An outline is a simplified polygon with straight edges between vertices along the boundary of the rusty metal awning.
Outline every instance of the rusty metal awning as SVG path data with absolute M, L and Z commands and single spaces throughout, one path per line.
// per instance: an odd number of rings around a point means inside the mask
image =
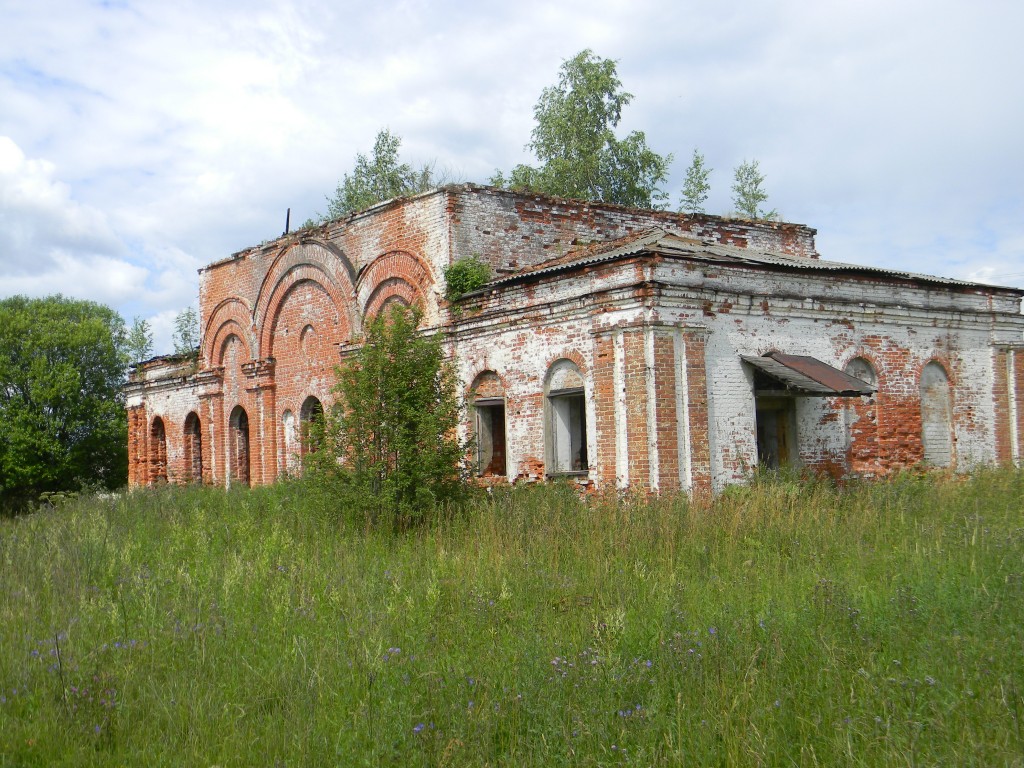
M 763 356 L 741 356 L 742 360 L 755 368 L 755 393 L 760 394 L 785 394 L 818 397 L 856 397 L 872 395 L 875 390 L 870 384 L 847 374 L 813 357 L 771 352 Z

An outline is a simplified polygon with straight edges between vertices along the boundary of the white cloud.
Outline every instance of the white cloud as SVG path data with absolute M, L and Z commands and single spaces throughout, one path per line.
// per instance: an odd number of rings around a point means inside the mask
M 103 212 L 76 199 L 71 186 L 58 178 L 56 165 L 48 160 L 28 158 L 11 138 L 0 136 L 0 290 L 3 295 L 23 294 L 37 297 L 58 293 L 113 305 L 125 313 L 125 308 L 135 308 L 143 314 L 155 307 L 180 306 L 189 303 L 196 294 L 196 271 L 203 263 L 175 246 L 159 245 L 157 241 L 139 244 L 135 253 L 118 235 Z
M 3 276 L 4 294 L 23 294 L 31 296 L 41 296 L 59 293 L 69 296 L 88 299 L 117 306 L 141 294 L 146 280 L 146 270 L 118 259 L 92 254 L 71 254 L 65 251 L 56 250 L 50 253 L 50 262 L 46 269 Z
M 55 178 L 55 165 L 44 160 L 29 160 L 10 137 L 0 136 L 0 274 L 19 275 L 54 266 L 62 255 L 66 258 L 68 249 L 94 254 L 114 253 L 121 249 L 102 212 L 72 200 L 69 186 Z

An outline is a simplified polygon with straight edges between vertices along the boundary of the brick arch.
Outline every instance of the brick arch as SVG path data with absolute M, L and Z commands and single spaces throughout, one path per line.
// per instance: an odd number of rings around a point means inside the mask
M 274 345 L 280 314 L 289 297 L 295 290 L 308 283 L 315 285 L 328 296 L 334 308 L 334 317 L 327 320 L 327 325 L 311 324 L 315 333 L 324 335 L 341 343 L 349 341 L 352 337 L 354 328 L 353 319 L 346 309 L 353 307 L 353 302 L 342 294 L 335 283 L 317 265 L 301 264 L 292 268 L 279 279 L 267 300 L 262 318 L 259 324 L 261 354 L 266 357 L 273 356 Z M 336 330 L 332 330 L 330 323 L 332 319 Z M 257 313 L 261 310 L 258 304 Z
M 221 354 L 225 340 L 233 334 L 238 336 L 245 346 L 248 358 L 252 359 L 256 341 L 252 328 L 251 307 L 242 299 L 235 297 L 220 302 L 214 309 L 207 322 L 203 334 L 203 357 L 209 366 L 221 365 Z
M 385 312 L 394 305 L 399 305 L 409 308 L 425 308 L 422 298 L 414 287 L 401 278 L 388 278 L 382 282 L 370 296 L 364 308 L 365 319 L 370 320 Z
M 252 350 L 249 339 L 250 334 L 246 334 L 246 329 L 240 327 L 237 321 L 233 319 L 228 319 L 218 328 L 211 342 L 209 358 L 211 365 L 215 367 L 223 365 L 225 352 L 229 341 L 233 338 L 237 338 L 243 346 L 243 360 L 253 360 Z
M 563 350 L 553 355 L 549 356 L 545 363 L 544 370 L 544 383 L 547 384 L 550 373 L 554 364 L 563 359 L 567 360 L 575 364 L 585 382 L 589 373 L 590 372 L 582 354 L 575 350 Z
M 847 367 L 854 361 L 859 359 L 865 361 L 871 368 L 875 377 L 875 384 L 876 388 L 880 389 L 882 380 L 884 375 L 884 368 L 882 359 L 875 349 L 870 349 L 858 348 L 849 351 L 848 354 L 841 358 L 842 362 L 840 369 L 846 371 Z
M 919 361 L 916 367 L 915 374 L 919 381 L 926 367 L 933 363 L 942 368 L 947 377 L 951 387 L 955 387 L 959 385 L 956 367 L 948 356 L 940 352 L 933 352 L 930 356 Z
M 878 382 L 878 374 L 876 366 L 868 359 L 862 356 L 856 356 L 847 361 L 842 370 L 849 375 L 867 383 L 877 390 Z
M 299 282 L 310 280 L 320 285 L 331 298 L 338 314 L 339 321 L 345 321 L 346 340 L 360 329 L 360 319 L 355 294 L 355 271 L 350 260 L 340 249 L 327 243 L 307 238 L 282 250 L 271 265 L 260 287 L 252 318 L 254 325 L 260 329 L 260 352 L 267 357 L 271 348 L 270 337 L 277 314 L 290 289 Z
M 433 292 L 435 281 L 429 268 L 419 259 L 410 253 L 402 251 L 392 251 L 378 257 L 361 272 L 356 286 L 359 303 L 365 318 L 374 318 L 389 302 L 398 301 L 408 306 L 417 306 L 428 312 L 434 311 Z
M 474 397 L 494 398 L 501 397 L 507 397 L 507 383 L 504 377 L 493 369 L 488 367 L 482 367 L 473 371 L 470 382 L 466 390 L 466 401 Z

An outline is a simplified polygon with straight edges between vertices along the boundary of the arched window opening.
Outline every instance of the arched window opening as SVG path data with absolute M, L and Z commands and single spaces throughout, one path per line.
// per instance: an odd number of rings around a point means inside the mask
M 231 482 L 250 485 L 249 425 L 249 421 L 246 411 L 240 406 L 236 406 L 231 413 L 229 423 L 229 465 Z
M 925 462 L 936 467 L 950 467 L 953 462 L 953 448 L 951 388 L 947 372 L 939 363 L 932 361 L 927 364 L 922 371 L 920 384 L 923 456 Z
M 150 473 L 150 484 L 166 483 L 168 479 L 167 468 L 167 456 L 166 433 L 164 422 L 160 417 L 156 417 L 152 423 L 150 431 L 150 449 L 149 453 Z
M 318 398 L 310 396 L 305 399 L 300 410 L 301 432 L 301 452 L 303 456 L 316 451 L 320 448 L 323 442 L 325 425 L 323 406 Z
M 475 463 L 478 476 L 486 477 L 490 476 L 503 477 L 507 475 L 506 456 L 506 417 L 504 387 L 498 375 L 491 371 L 485 371 L 476 378 L 471 389 L 471 397 L 475 438 Z
M 586 423 L 586 407 L 583 376 L 576 365 L 570 360 L 562 359 L 554 363 L 548 373 L 546 391 L 546 437 L 549 475 L 580 473 L 589 470 Z
M 190 412 L 186 418 L 184 425 L 184 469 L 187 481 L 198 483 L 203 482 L 203 460 L 201 426 L 199 418 L 195 412 Z

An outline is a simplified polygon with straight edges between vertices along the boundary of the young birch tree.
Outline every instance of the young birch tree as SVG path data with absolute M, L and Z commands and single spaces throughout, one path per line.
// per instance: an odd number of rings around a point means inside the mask
M 705 213 L 704 204 L 707 200 L 710 188 L 709 177 L 713 169 L 706 167 L 704 155 L 695 148 L 692 160 L 687 172 L 682 191 L 679 210 L 683 212 L 694 213 Z

